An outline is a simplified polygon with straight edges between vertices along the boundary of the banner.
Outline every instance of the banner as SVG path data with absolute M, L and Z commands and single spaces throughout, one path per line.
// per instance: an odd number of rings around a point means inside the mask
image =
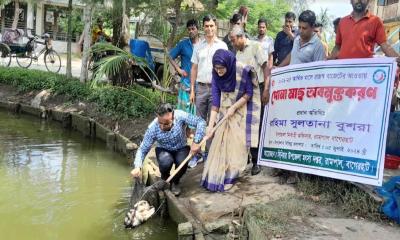
M 301 172 L 372 185 L 382 186 L 386 139 L 391 99 L 396 68 L 395 60 L 391 58 L 372 58 L 366 59 L 336 60 L 294 65 L 283 68 L 276 69 L 272 72 L 270 92 L 270 100 L 265 112 L 262 127 L 259 157 L 259 164 L 266 166 Z

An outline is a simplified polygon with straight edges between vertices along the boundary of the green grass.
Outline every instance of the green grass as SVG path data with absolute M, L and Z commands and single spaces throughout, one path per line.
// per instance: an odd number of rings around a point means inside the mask
M 272 202 L 261 204 L 257 204 L 246 208 L 246 214 L 262 229 L 267 236 L 272 237 L 279 235 L 286 235 L 290 232 L 292 217 L 296 216 L 302 218 L 309 216 L 313 209 L 313 205 L 309 202 L 303 199 L 299 198 L 295 196 L 288 196 Z
M 147 88 L 136 85 L 126 88 L 118 87 L 107 85 L 92 87 L 88 84 L 80 83 L 78 79 L 74 78 L 68 78 L 64 75 L 37 70 L 32 70 L 20 68 L 0 67 L 0 83 L 14 86 L 21 92 L 31 91 L 35 90 L 39 91 L 44 89 L 49 90 L 54 94 L 67 96 L 74 101 L 87 101 L 95 103 L 98 107 L 99 111 L 119 119 L 145 117 L 154 112 L 155 108 L 161 101 L 161 96 L 160 92 Z M 175 96 L 168 96 L 167 101 L 172 103 L 176 103 Z
M 380 203 L 376 202 L 369 194 L 348 182 L 315 176 L 304 176 L 297 185 L 298 191 L 302 192 L 306 197 L 309 196 L 318 197 L 320 204 L 325 205 L 329 204 L 335 207 L 345 215 L 349 217 L 353 217 L 355 216 L 364 218 L 375 221 L 382 221 L 387 219 L 380 212 Z

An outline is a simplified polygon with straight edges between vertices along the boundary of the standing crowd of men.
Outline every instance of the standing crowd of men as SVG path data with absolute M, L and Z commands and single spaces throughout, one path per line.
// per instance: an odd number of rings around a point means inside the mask
M 150 148 L 153 143 L 158 142 L 156 152 L 162 178 L 166 179 L 169 175 L 173 164 L 180 164 L 186 156 L 190 153 L 194 156 L 189 163 L 189 167 L 195 167 L 199 161 L 206 161 L 212 140 L 212 126 L 206 128 L 213 105 L 214 90 L 213 79 L 213 74 L 220 73 L 224 66 L 216 65 L 213 58 L 215 53 L 219 50 L 223 50 L 220 56 L 226 56 L 225 51 L 230 51 L 241 64 L 252 67 L 256 76 L 256 83 L 251 92 L 252 104 L 253 109 L 261 108 L 259 119 L 254 119 L 258 124 L 262 122 L 264 106 L 269 100 L 269 93 L 271 70 L 276 67 L 335 59 L 364 58 L 369 58 L 373 57 L 375 46 L 379 45 L 386 57 L 395 57 L 400 64 L 399 54 L 394 51 L 387 42 L 382 20 L 372 14 L 368 9 L 369 0 L 351 0 L 353 10 L 349 15 L 334 21 L 336 37 L 335 48 L 329 53 L 328 45 L 322 40 L 321 36 L 323 26 L 317 22 L 315 13 L 309 10 L 303 11 L 298 18 L 298 23 L 296 27 L 296 15 L 291 12 L 286 13 L 283 28 L 277 35 L 275 40 L 267 35 L 268 21 L 264 18 L 258 19 L 258 34 L 255 38 L 250 37 L 246 30 L 246 20 L 249 13 L 246 7 L 242 7 L 231 17 L 229 33 L 221 41 L 217 36 L 217 19 L 211 15 L 207 15 L 201 20 L 205 38 L 199 38 L 199 26 L 196 20 L 189 20 L 186 25 L 190 37 L 181 41 L 170 51 L 170 61 L 181 78 L 178 98 L 177 111 L 168 104 L 161 105 L 157 112 L 157 117 L 151 124 L 135 157 L 135 167 L 131 173 L 134 177 L 140 176 L 142 163 Z M 258 148 L 253 146 L 248 150 L 249 156 L 246 160 L 252 162 L 251 174 L 256 175 L 261 171 L 257 163 Z M 186 165 L 173 180 L 172 190 L 177 196 L 180 192 L 179 182 L 187 167 Z M 187 146 L 187 135 L 183 129 L 185 125 L 196 130 L 191 148 Z M 295 183 L 297 178 L 295 174 L 288 174 L 284 182 Z M 206 149 L 202 153 L 200 147 L 202 139 L 207 136 Z M 180 57 L 180 66 L 174 61 Z M 218 97 L 222 97 L 220 91 Z

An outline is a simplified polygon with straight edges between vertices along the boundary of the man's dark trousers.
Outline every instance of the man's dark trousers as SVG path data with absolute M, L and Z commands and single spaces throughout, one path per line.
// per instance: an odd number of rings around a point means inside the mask
M 167 180 L 170 175 L 170 172 L 172 168 L 173 164 L 175 164 L 175 168 L 177 168 L 185 159 L 189 154 L 190 150 L 190 146 L 186 146 L 182 148 L 175 151 L 172 151 L 157 147 L 156 146 L 155 152 L 156 150 L 156 156 L 159 167 L 161 173 L 161 177 L 163 180 Z M 172 180 L 171 182 L 177 184 L 179 183 L 180 179 L 185 173 L 187 169 L 187 162 L 184 167 L 178 172 Z

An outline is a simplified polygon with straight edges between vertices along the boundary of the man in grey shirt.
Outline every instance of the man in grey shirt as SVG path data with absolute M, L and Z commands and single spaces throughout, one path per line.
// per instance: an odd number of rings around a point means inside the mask
M 316 18 L 315 13 L 309 10 L 306 10 L 300 14 L 299 19 L 299 27 L 300 35 L 295 38 L 292 50 L 291 52 L 284 60 L 279 66 L 279 67 L 296 64 L 306 63 L 325 60 L 325 51 L 323 45 L 320 40 L 318 36 L 314 32 L 314 27 L 316 23 Z M 273 176 L 277 176 L 280 175 L 280 183 L 295 184 L 298 180 L 298 174 L 295 172 L 277 170 L 273 172 Z
M 291 52 L 279 66 L 280 67 L 295 64 L 306 63 L 325 60 L 325 51 L 322 43 L 318 37 L 314 32 L 314 27 L 316 23 L 316 17 L 314 11 L 306 10 L 300 14 L 299 19 L 299 27 L 300 35 L 295 38 L 292 50 Z

